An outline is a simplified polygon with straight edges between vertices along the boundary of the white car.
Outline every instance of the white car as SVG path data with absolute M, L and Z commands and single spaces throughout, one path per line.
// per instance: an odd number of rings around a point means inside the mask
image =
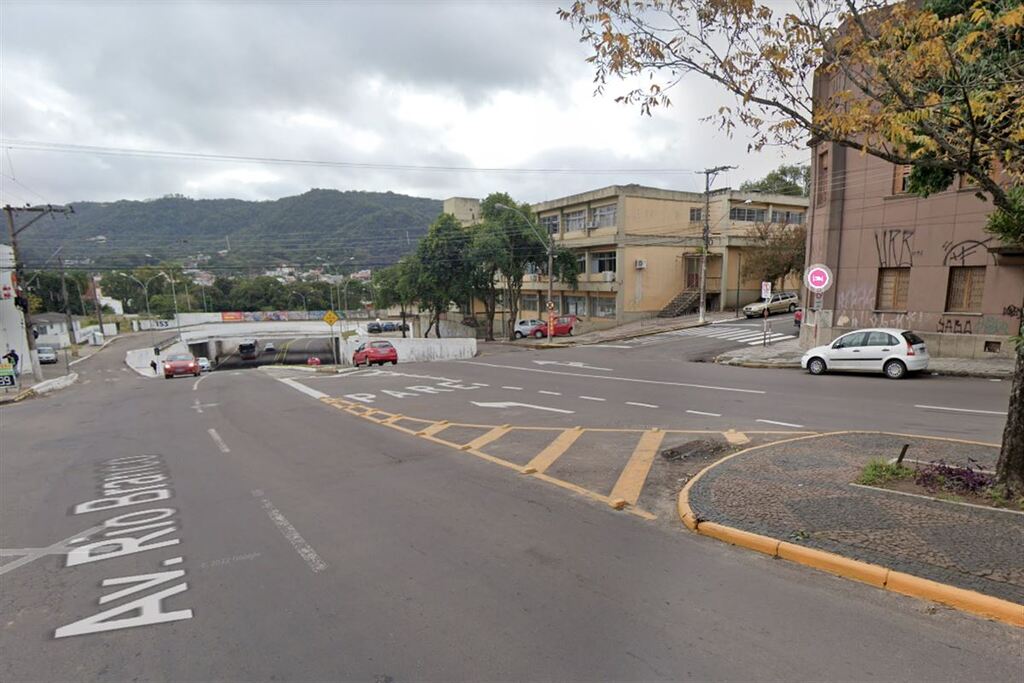
M 544 320 L 534 319 L 528 319 L 524 320 L 519 320 L 514 327 L 514 337 L 518 339 L 528 336 L 536 326 L 544 324 Z
M 892 379 L 901 379 L 911 372 L 925 370 L 929 362 L 929 357 L 924 340 L 912 331 L 893 328 L 872 328 L 857 330 L 840 336 L 830 344 L 809 349 L 801 359 L 801 366 L 816 376 L 829 371 L 880 372 Z
M 58 357 L 54 348 L 49 346 L 38 346 L 37 351 L 38 357 L 40 364 L 54 364 L 58 362 Z
M 276 348 L 275 345 L 271 342 L 267 342 L 264 347 L 264 353 L 272 353 L 276 352 Z
M 211 371 L 212 367 L 210 362 L 208 358 L 204 357 L 198 357 L 197 360 L 201 372 L 207 372 Z

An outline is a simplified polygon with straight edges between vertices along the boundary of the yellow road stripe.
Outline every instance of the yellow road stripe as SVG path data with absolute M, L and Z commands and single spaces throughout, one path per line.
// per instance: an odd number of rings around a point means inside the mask
M 619 500 L 629 505 L 635 505 L 639 497 L 655 457 L 665 436 L 664 432 L 651 430 L 644 433 L 639 440 L 628 463 L 621 473 L 609 497 L 613 507 L 622 507 L 616 504 Z
M 511 427 L 495 427 L 488 432 L 478 437 L 465 445 L 467 449 L 478 449 L 500 438 L 511 431 Z
M 432 436 L 452 425 L 447 421 L 443 420 L 433 424 L 418 432 L 417 433 L 418 436 Z
M 737 432 L 734 430 L 730 430 L 723 433 L 723 434 L 730 445 L 742 445 L 750 442 L 750 440 L 745 433 Z
M 523 473 L 542 473 L 562 455 L 584 432 L 579 428 L 566 429 L 543 450 L 534 457 L 523 469 Z

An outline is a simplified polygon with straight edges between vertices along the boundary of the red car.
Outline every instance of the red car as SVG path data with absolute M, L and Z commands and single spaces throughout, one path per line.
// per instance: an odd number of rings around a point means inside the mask
M 172 354 L 165 359 L 163 363 L 163 370 L 165 379 L 169 379 L 181 375 L 190 375 L 198 377 L 201 373 L 201 369 L 195 358 L 189 354 Z
M 368 366 L 375 364 L 383 365 L 384 363 L 389 362 L 394 365 L 398 363 L 398 355 L 396 349 L 389 341 L 379 341 L 365 342 L 359 345 L 353 354 L 352 362 L 355 367 L 365 364 Z
M 555 323 L 554 336 L 571 336 L 573 333 L 573 329 L 578 320 L 576 315 L 567 315 L 556 318 Z M 545 320 L 544 322 L 532 328 L 527 335 L 539 339 L 547 336 L 548 324 Z

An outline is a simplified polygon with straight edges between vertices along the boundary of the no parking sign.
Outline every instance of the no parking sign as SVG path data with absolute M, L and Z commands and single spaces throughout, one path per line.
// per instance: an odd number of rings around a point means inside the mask
M 832 286 L 834 279 L 832 271 L 825 264 L 814 264 L 807 268 L 804 277 L 804 281 L 807 289 L 815 293 L 822 293 L 828 290 Z

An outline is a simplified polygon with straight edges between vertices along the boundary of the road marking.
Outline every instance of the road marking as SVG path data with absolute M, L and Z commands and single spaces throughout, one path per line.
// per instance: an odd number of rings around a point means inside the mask
M 750 440 L 745 433 L 739 432 L 731 429 L 723 433 L 727 441 L 731 445 L 742 445 L 750 442 Z
M 530 461 L 523 469 L 523 473 L 543 473 L 551 465 L 566 451 L 571 447 L 573 443 L 583 435 L 584 431 L 577 428 L 573 428 L 564 431 Z
M 540 365 L 553 365 L 571 367 L 594 370 L 610 371 L 614 370 L 611 368 L 597 367 L 584 364 L 584 363 L 575 361 L 571 362 L 554 361 L 538 360 L 534 360 L 533 363 Z
M 329 395 L 311 388 L 293 379 L 287 378 L 276 378 L 281 382 L 307 395 L 319 400 L 320 399 L 328 397 Z
M 609 496 L 613 507 L 621 508 L 624 504 L 635 505 L 639 497 L 652 465 L 655 456 L 659 449 L 665 434 L 661 430 L 650 430 L 643 433 L 632 454 L 627 464 L 621 473 Z
M 449 422 L 446 419 L 433 424 L 422 430 L 416 433 L 417 435 L 428 436 L 432 436 L 444 430 L 449 426 Z
M 560 396 L 562 395 L 561 392 L 557 392 L 544 390 L 538 390 L 538 393 L 547 395 Z
M 210 375 L 208 373 L 207 375 L 203 375 L 198 378 L 194 383 L 191 390 L 195 391 L 198 389 L 198 385 L 207 377 Z
M 600 401 L 602 402 L 607 400 L 604 398 L 590 396 L 580 395 L 582 396 L 577 397 L 584 400 L 596 401 Z
M 214 428 L 209 428 L 207 431 L 222 453 L 229 453 L 230 449 L 217 432 Z
M 517 402 L 481 402 L 471 401 L 471 403 L 479 407 L 496 408 L 501 408 L 520 407 L 552 412 L 567 414 L 574 414 L 573 410 L 562 409 Z
M 513 386 L 502 386 L 501 388 L 508 390 L 510 390 L 521 391 L 523 387 Z
M 220 403 L 207 403 L 209 404 L 200 403 L 198 399 L 195 399 L 194 404 L 189 408 L 196 410 L 197 414 L 203 414 L 203 408 L 214 407 L 218 406 Z
M 659 408 L 658 405 L 639 402 L 633 402 L 627 401 L 626 404 L 640 407 L 655 408 Z
M 496 427 L 484 434 L 478 437 L 467 444 L 468 449 L 475 450 L 479 449 L 492 442 L 499 439 L 511 431 L 511 427 Z
M 22 556 L 16 560 L 0 565 L 0 576 L 48 555 L 65 555 L 72 549 L 70 544 L 78 543 L 85 540 L 93 534 L 105 528 L 102 524 L 74 534 L 63 540 L 44 548 L 21 548 L 0 550 L 0 556 Z
M 273 504 L 266 498 L 262 498 L 260 502 L 265 511 L 281 532 L 314 573 L 318 573 L 329 567 L 298 532 L 295 528 Z
M 471 383 L 475 386 L 484 387 L 489 387 L 489 384 L 477 382 L 475 382 Z
M 631 349 L 634 347 L 627 345 L 605 344 L 598 343 L 591 346 L 597 348 L 606 348 L 627 349 Z M 584 346 L 578 348 L 588 348 Z
M 719 391 L 765 395 L 767 391 L 727 387 L 705 385 L 690 383 L 642 379 L 638 378 L 576 373 L 505 365 L 473 361 L 460 361 L 460 362 L 473 365 L 515 370 L 522 372 L 533 372 L 583 378 L 589 378 L 649 384 L 686 387 Z
M 1007 411 L 995 411 L 972 409 L 966 409 L 928 405 L 915 405 L 916 408 L 933 410 L 970 413 L 979 414 L 983 414 L 1003 416 L 1007 415 Z
M 686 410 L 687 413 L 705 416 L 721 417 L 723 415 L 717 413 L 707 412 L 692 410 Z
M 755 421 L 767 424 L 771 424 L 781 426 L 796 428 L 803 428 L 803 425 L 771 420 L 761 419 L 756 419 Z

